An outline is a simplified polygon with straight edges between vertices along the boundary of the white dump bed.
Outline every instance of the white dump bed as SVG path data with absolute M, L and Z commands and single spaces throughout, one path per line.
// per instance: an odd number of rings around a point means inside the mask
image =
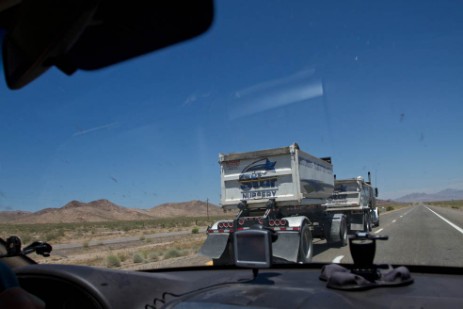
M 219 161 L 221 168 L 221 204 L 223 208 L 228 209 L 234 208 L 242 201 L 246 201 L 249 207 L 261 207 L 270 199 L 274 199 L 278 206 L 292 206 L 316 204 L 321 204 L 333 193 L 334 181 L 332 165 L 326 160 L 315 157 L 300 150 L 296 143 L 288 147 L 242 153 L 220 154 Z

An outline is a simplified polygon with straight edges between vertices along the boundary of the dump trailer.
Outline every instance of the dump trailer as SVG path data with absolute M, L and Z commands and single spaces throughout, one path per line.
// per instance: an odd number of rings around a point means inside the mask
M 371 175 L 368 171 L 368 180 L 366 182 L 362 176 L 350 179 L 335 180 L 335 188 L 333 194 L 324 205 L 326 207 L 326 211 L 335 214 L 342 214 L 346 216 L 348 229 L 348 233 L 359 231 L 371 231 L 373 226 L 379 226 L 379 214 L 376 205 L 376 198 L 378 195 L 378 189 L 373 187 L 371 184 Z
M 238 211 L 234 220 L 220 220 L 207 229 L 207 238 L 199 253 L 212 258 L 215 265 L 232 264 L 234 260 L 233 245 L 233 232 L 253 228 L 264 228 L 274 230 L 278 237 L 272 244 L 273 260 L 306 263 L 311 261 L 313 250 L 313 237 L 325 238 L 327 233 L 332 233 L 332 240 L 347 243 L 345 215 L 326 212 L 324 205 L 334 192 L 334 181 L 333 168 L 330 158 L 318 158 L 300 150 L 296 143 L 286 147 L 242 153 L 220 154 L 219 161 L 221 172 L 221 196 L 220 203 L 224 211 Z

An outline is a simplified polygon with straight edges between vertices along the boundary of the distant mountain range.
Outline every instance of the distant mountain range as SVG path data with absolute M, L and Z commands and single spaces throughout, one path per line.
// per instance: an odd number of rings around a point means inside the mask
M 451 189 L 446 189 L 439 192 L 430 194 L 424 193 L 411 193 L 394 200 L 394 201 L 399 202 L 405 203 L 414 202 L 425 202 L 442 201 L 459 200 L 463 200 L 463 190 Z
M 102 199 L 86 203 L 74 200 L 59 208 L 47 208 L 36 212 L 18 211 L 0 211 L 0 223 L 60 223 L 83 222 L 95 222 L 125 220 L 145 220 L 170 217 L 195 217 L 206 216 L 208 211 L 210 216 L 216 216 L 224 214 L 222 209 L 216 205 L 197 200 L 180 203 L 172 203 L 164 204 L 147 209 L 128 208 L 117 205 L 106 199 Z
M 168 203 L 155 206 L 149 209 L 145 209 L 129 208 L 117 205 L 106 199 L 102 199 L 86 203 L 74 200 L 59 208 L 48 208 L 35 212 L 23 211 L 19 210 L 13 211 L 0 211 L 0 223 L 60 223 L 83 222 L 95 222 L 125 220 L 146 220 L 159 218 L 176 217 L 193 217 L 206 216 L 208 211 L 209 216 L 219 216 L 224 215 L 223 211 L 219 206 L 201 201 L 196 200 L 182 203 Z M 414 193 L 406 195 L 394 200 L 394 202 L 408 203 L 415 202 L 447 201 L 452 200 L 463 200 L 463 190 L 451 189 L 444 190 L 433 194 L 421 193 Z

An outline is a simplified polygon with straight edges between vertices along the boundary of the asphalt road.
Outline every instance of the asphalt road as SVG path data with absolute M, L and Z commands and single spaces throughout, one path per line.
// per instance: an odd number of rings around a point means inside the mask
M 372 233 L 390 236 L 388 241 L 377 241 L 375 263 L 451 266 L 463 267 L 463 211 L 448 208 L 419 205 L 381 214 L 381 223 L 379 227 L 374 228 Z M 313 262 L 330 262 L 353 263 L 348 246 L 340 248 L 329 247 L 325 241 L 315 241 Z

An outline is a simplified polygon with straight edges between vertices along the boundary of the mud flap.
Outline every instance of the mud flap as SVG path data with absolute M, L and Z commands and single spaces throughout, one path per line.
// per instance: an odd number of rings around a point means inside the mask
M 206 239 L 206 240 L 203 245 L 199 251 L 199 254 L 209 257 L 213 259 L 217 259 L 220 258 L 226 247 L 229 238 L 229 234 L 227 233 L 221 233 L 219 234 L 209 234 Z
M 292 262 L 297 263 L 298 261 L 299 250 L 300 238 L 300 233 L 296 232 L 288 232 L 284 233 L 278 233 L 278 239 L 274 242 L 272 246 L 273 256 L 279 258 Z

